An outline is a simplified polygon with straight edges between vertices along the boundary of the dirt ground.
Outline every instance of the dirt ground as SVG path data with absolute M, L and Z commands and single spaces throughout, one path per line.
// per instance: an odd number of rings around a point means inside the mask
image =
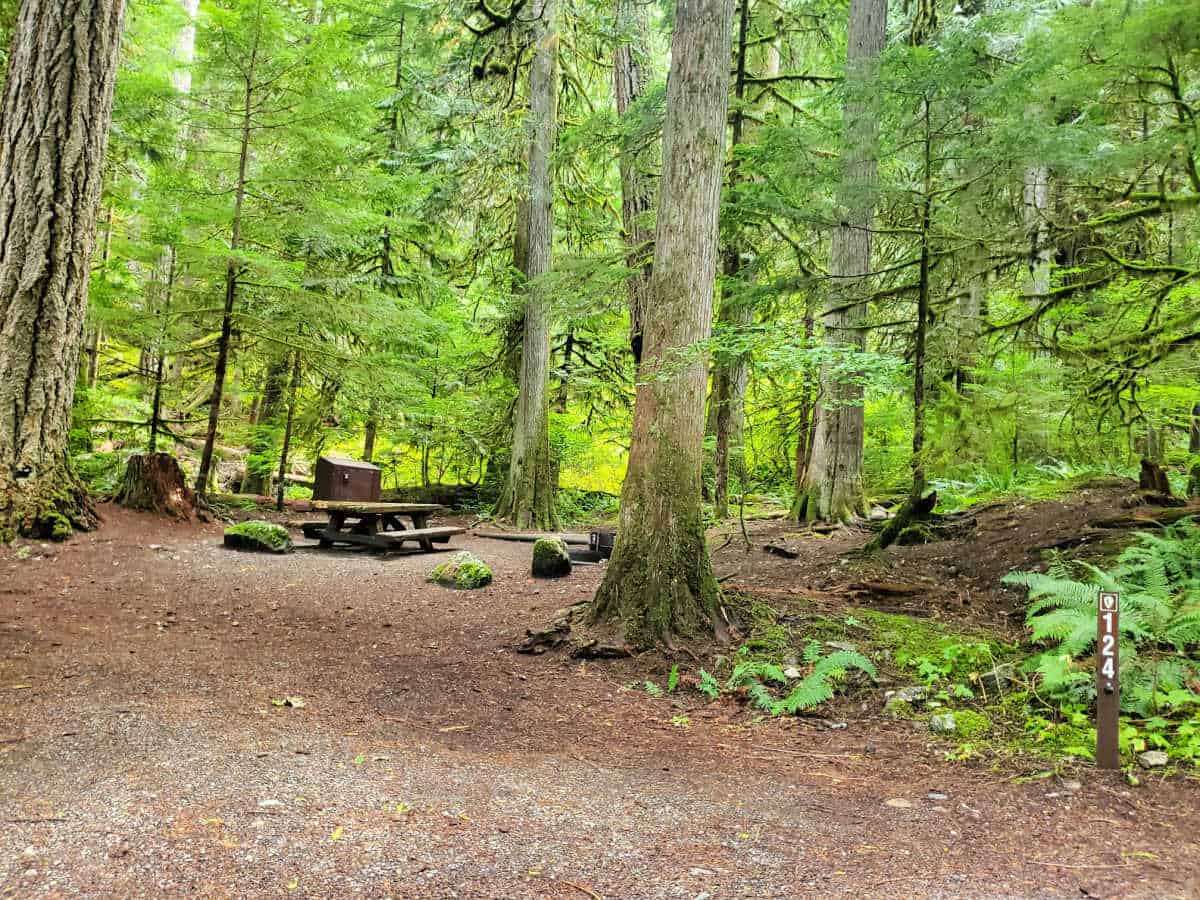
M 528 578 L 529 547 L 467 535 L 453 540 L 491 562 L 497 579 L 482 591 L 460 592 L 425 584 L 432 558 L 306 551 L 278 558 L 222 550 L 219 526 L 186 526 L 106 507 L 104 528 L 64 544 L 0 556 L 0 891 L 6 896 L 350 897 L 1200 897 L 1200 784 L 1188 778 L 1150 779 L 1139 788 L 1087 767 L 1027 784 L 978 764 L 945 762 L 944 749 L 907 724 L 868 714 L 834 730 L 810 719 L 753 723 L 736 704 L 650 697 L 626 686 L 662 661 L 575 662 L 560 654 L 521 657 L 511 649 L 526 627 L 594 591 L 602 570 L 583 566 L 562 582 Z M 900 548 L 886 559 L 841 565 L 836 556 L 865 537 L 798 538 L 782 523 L 752 523 L 752 552 L 731 541 L 715 558 L 726 584 L 761 590 L 846 590 L 859 579 L 900 578 L 930 587 L 896 601 L 924 614 L 1004 623 L 1015 600 L 994 593 L 996 577 L 1020 561 L 1000 549 L 1015 528 L 1028 548 L 1054 541 L 1086 513 L 1069 502 L 1058 511 L 1004 509 L 982 514 L 976 544 Z M 1120 508 L 1112 491 L 1074 500 L 1098 516 Z M 777 539 L 804 549 L 797 561 L 764 554 L 760 544 Z M 303 697 L 303 707 L 274 705 L 285 697 Z

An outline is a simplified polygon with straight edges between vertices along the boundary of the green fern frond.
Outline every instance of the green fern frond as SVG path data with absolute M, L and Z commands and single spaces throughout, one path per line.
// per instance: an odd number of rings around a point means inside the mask
M 820 705 L 833 698 L 833 688 L 826 674 L 818 674 L 814 671 L 795 686 L 787 696 L 773 705 L 772 712 L 776 714 L 794 714 Z

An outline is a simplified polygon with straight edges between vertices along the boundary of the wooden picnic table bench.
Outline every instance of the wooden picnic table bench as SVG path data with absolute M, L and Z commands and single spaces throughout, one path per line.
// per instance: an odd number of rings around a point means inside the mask
M 328 513 L 328 522 L 306 523 L 301 527 L 306 537 L 319 540 L 321 547 L 326 548 L 341 544 L 363 546 L 378 550 L 399 549 L 405 542 L 416 542 L 422 552 L 433 552 L 433 543 L 447 543 L 453 535 L 465 533 L 467 529 L 453 526 L 429 527 L 428 520 L 433 513 L 440 511 L 444 508 L 436 504 L 316 500 L 312 504 L 312 509 Z

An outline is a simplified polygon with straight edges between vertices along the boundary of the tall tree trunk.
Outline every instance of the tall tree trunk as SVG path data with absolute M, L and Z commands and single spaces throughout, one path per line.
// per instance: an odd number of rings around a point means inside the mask
M 551 163 L 556 131 L 558 33 L 556 28 L 557 0 L 542 0 L 538 35 L 529 77 L 530 111 L 528 263 L 520 379 L 509 474 L 496 509 L 497 518 L 523 528 L 549 529 L 555 527 L 554 484 L 549 448 L 548 411 L 551 313 L 550 295 L 540 278 L 550 270 L 553 238 L 553 196 Z
M 648 151 L 638 152 L 623 144 L 620 152 L 619 165 L 621 179 L 623 235 L 627 250 L 627 264 L 631 272 L 627 283 L 630 323 L 630 348 L 636 365 L 641 361 L 643 325 L 651 266 L 651 234 L 647 219 L 653 204 L 652 187 L 647 171 Z M 617 40 L 613 71 L 614 93 L 618 115 L 624 117 L 644 92 L 649 78 L 647 4 L 641 0 L 617 0 L 616 19 Z
M 646 649 L 673 632 L 687 633 L 716 618 L 718 592 L 706 544 L 700 497 L 707 362 L 702 355 L 687 356 L 689 349 L 710 336 L 718 238 L 717 225 L 724 161 L 732 0 L 679 0 L 676 7 L 664 126 L 663 175 L 660 188 L 654 263 L 649 289 L 630 452 L 623 488 L 615 551 L 591 610 L 596 618 L 620 618 L 628 643 Z
M 1024 173 L 1023 196 L 1023 212 L 1027 234 L 1030 243 L 1029 270 L 1029 291 L 1031 295 L 1040 297 L 1049 291 L 1051 251 L 1047 236 L 1048 231 L 1046 219 L 1049 199 L 1049 171 L 1045 165 L 1032 165 Z
M 88 331 L 87 344 L 85 351 L 87 359 L 84 373 L 85 387 L 92 388 L 95 384 L 98 376 L 100 347 L 103 339 L 101 327 L 97 323 Z M 102 258 L 102 270 L 107 270 L 111 251 L 112 235 L 114 223 L 114 210 L 110 204 L 104 221 L 105 225 Z
M 240 149 L 230 236 L 230 256 L 227 263 L 221 331 L 218 343 L 213 386 L 209 401 L 209 416 L 205 440 L 197 477 L 195 492 L 200 499 L 207 494 L 219 423 L 229 356 L 233 317 L 236 303 L 240 264 L 236 258 L 241 245 L 242 212 L 245 197 L 251 134 L 256 66 L 260 32 L 256 30 L 248 67 L 244 77 L 244 109 L 241 127 Z
M 929 103 L 925 100 L 923 106 L 924 140 L 923 144 L 924 188 L 921 211 L 917 323 L 915 332 L 913 401 L 912 482 L 909 505 L 910 510 L 918 510 L 927 482 L 924 454 L 925 432 L 927 334 L 930 308 L 931 217 L 933 194 L 932 167 L 932 139 Z
M 68 455 L 68 434 L 84 329 L 90 273 L 123 15 L 122 0 L 23 0 L 17 15 L 0 110 L 0 542 L 19 534 L 63 539 L 76 527 L 91 528 L 98 522 L 85 488 L 72 471 Z
M 802 383 L 800 405 L 797 421 L 797 442 L 795 458 L 794 481 L 797 497 L 801 496 L 806 474 L 809 466 L 817 416 L 815 392 L 816 388 L 814 374 L 806 368 Z M 806 348 L 811 346 L 815 322 L 813 297 L 810 293 L 806 298 L 804 324 L 804 344 Z
M 728 518 L 728 486 L 731 467 L 739 479 L 744 479 L 744 438 L 745 398 L 749 374 L 749 352 L 740 351 L 719 353 L 714 361 L 706 432 L 715 435 L 714 474 L 714 511 L 717 518 Z M 723 253 L 723 268 L 726 279 L 718 316 L 718 327 L 735 336 L 753 322 L 754 306 L 745 296 L 739 296 L 739 288 L 748 287 L 752 280 L 752 270 L 742 268 L 744 237 L 735 226 Z M 751 27 L 750 0 L 741 0 L 739 12 L 734 94 L 737 102 L 731 129 L 733 146 L 751 143 L 760 111 L 754 116 L 748 116 L 744 107 L 747 78 L 747 57 Z M 768 44 L 763 77 L 774 78 L 779 72 L 779 56 L 777 43 Z M 730 185 L 734 191 L 743 179 L 737 158 L 731 166 Z
M 866 349 L 866 333 L 862 326 L 868 312 L 865 300 L 872 266 L 872 235 L 877 162 L 878 124 L 869 93 L 886 36 L 887 0 L 850 0 L 849 39 L 843 119 L 847 139 L 839 203 L 843 212 L 831 238 L 830 281 L 824 317 L 825 346 L 831 357 L 822 367 L 820 404 L 810 463 L 802 491 L 795 505 L 798 519 L 846 520 L 865 511 L 863 476 L 864 415 L 862 386 L 853 375 L 854 355 Z
M 150 314 L 159 321 L 150 354 L 154 372 L 152 429 L 150 440 L 150 453 L 154 452 L 157 435 L 156 431 L 160 416 L 166 348 L 166 330 L 176 276 L 177 256 L 175 246 L 168 244 L 163 246 L 151 273 L 151 284 L 148 292 L 151 305 Z M 178 0 L 186 18 L 177 36 L 174 48 L 175 67 L 171 70 L 171 84 L 179 99 L 186 99 L 190 94 L 192 82 L 191 66 L 195 56 L 195 20 L 200 0 Z M 176 157 L 181 160 L 185 157 L 188 140 L 188 127 L 184 122 L 180 127 L 174 149 Z

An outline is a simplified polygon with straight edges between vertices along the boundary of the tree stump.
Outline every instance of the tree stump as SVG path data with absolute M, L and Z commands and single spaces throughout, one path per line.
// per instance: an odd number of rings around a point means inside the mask
M 1143 457 L 1140 464 L 1139 485 L 1140 490 L 1171 497 L 1171 490 L 1168 478 L 1161 465 L 1147 458 Z
M 195 514 L 193 494 L 186 485 L 184 473 L 174 457 L 167 453 L 136 454 L 129 458 L 122 483 L 114 498 L 115 502 L 132 509 L 168 514 L 180 519 L 191 519 Z

